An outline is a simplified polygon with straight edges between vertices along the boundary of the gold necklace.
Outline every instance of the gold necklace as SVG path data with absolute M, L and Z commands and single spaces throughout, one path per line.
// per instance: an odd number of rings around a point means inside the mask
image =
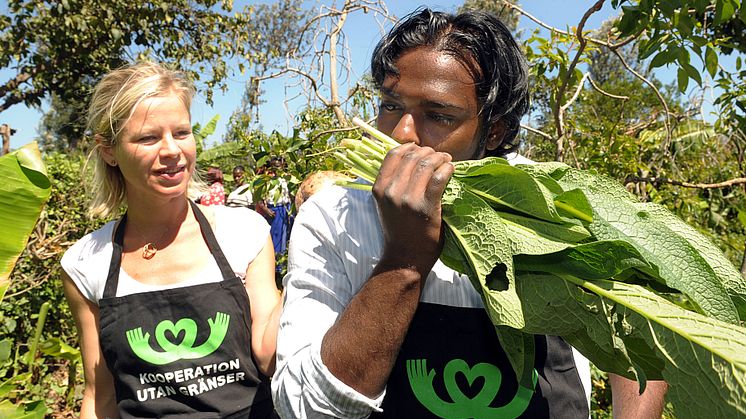
M 149 242 L 144 245 L 142 251 L 142 258 L 149 260 L 153 258 L 157 252 L 159 250 L 158 249 L 153 242 Z
M 155 256 L 159 249 L 156 244 L 162 240 L 170 230 L 168 227 L 161 235 L 157 240 L 148 242 L 142 247 L 142 251 L 141 256 L 143 259 L 150 260 Z
M 161 241 L 171 229 L 170 227 L 167 227 L 161 235 L 157 240 L 148 242 L 142 247 L 142 251 L 141 256 L 144 259 L 149 260 L 153 258 L 157 253 L 160 249 L 157 247 L 157 243 Z M 139 235 L 144 238 L 144 235 L 140 235 L 138 231 L 134 231 Z M 189 207 L 187 207 L 187 214 L 189 211 Z M 176 227 L 178 229 L 180 225 Z

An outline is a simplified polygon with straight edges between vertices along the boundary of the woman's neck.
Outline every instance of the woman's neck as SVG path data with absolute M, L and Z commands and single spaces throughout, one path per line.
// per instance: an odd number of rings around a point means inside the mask
M 160 231 L 166 226 L 173 226 L 183 223 L 191 211 L 187 197 L 183 197 L 174 198 L 164 202 L 140 201 L 136 199 L 132 200 L 128 199 L 128 207 L 127 212 L 128 222 L 138 226 L 140 231 Z

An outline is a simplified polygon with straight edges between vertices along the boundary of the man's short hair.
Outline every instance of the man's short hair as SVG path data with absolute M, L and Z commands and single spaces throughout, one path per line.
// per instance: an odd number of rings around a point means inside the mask
M 463 64 L 475 80 L 476 95 L 480 105 L 480 150 L 484 149 L 491 127 L 500 122 L 503 126 L 503 137 L 497 150 L 486 152 L 491 155 L 502 156 L 518 147 L 517 134 L 520 127 L 520 120 L 529 109 L 527 63 L 524 55 L 507 27 L 494 15 L 481 11 L 468 11 L 457 15 L 424 9 L 413 12 L 397 23 L 375 48 L 371 62 L 371 70 L 375 85 L 380 89 L 386 76 L 399 74 L 395 64 L 399 57 L 408 51 L 421 47 L 427 47 L 448 54 Z

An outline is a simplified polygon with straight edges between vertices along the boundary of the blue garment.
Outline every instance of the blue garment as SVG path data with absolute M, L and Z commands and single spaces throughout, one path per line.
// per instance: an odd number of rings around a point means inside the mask
M 270 224 L 270 233 L 274 247 L 275 254 L 276 258 L 279 258 L 286 253 L 292 218 L 290 210 L 290 204 L 278 204 L 280 205 L 267 204 L 268 208 L 274 211 L 275 215 Z M 276 271 L 280 272 L 284 266 L 279 262 L 276 267 Z

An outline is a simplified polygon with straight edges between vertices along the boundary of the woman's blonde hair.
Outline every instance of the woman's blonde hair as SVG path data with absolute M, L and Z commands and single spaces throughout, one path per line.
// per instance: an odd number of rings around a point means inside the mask
M 157 63 L 143 61 L 116 69 L 106 74 L 93 90 L 88 112 L 87 131 L 96 141 L 88 157 L 87 164 L 93 162 L 93 173 L 88 184 L 91 201 L 88 212 L 91 217 L 107 217 L 122 206 L 127 204 L 124 179 L 118 167 L 107 164 L 101 151 L 101 147 L 115 147 L 119 142 L 124 127 L 140 103 L 147 98 L 166 96 L 172 94 L 176 95 L 189 112 L 195 92 L 194 83 L 182 72 L 169 69 Z M 193 173 L 189 186 L 191 196 L 193 190 L 204 189 L 200 180 Z M 198 197 L 200 192 L 194 192 Z

